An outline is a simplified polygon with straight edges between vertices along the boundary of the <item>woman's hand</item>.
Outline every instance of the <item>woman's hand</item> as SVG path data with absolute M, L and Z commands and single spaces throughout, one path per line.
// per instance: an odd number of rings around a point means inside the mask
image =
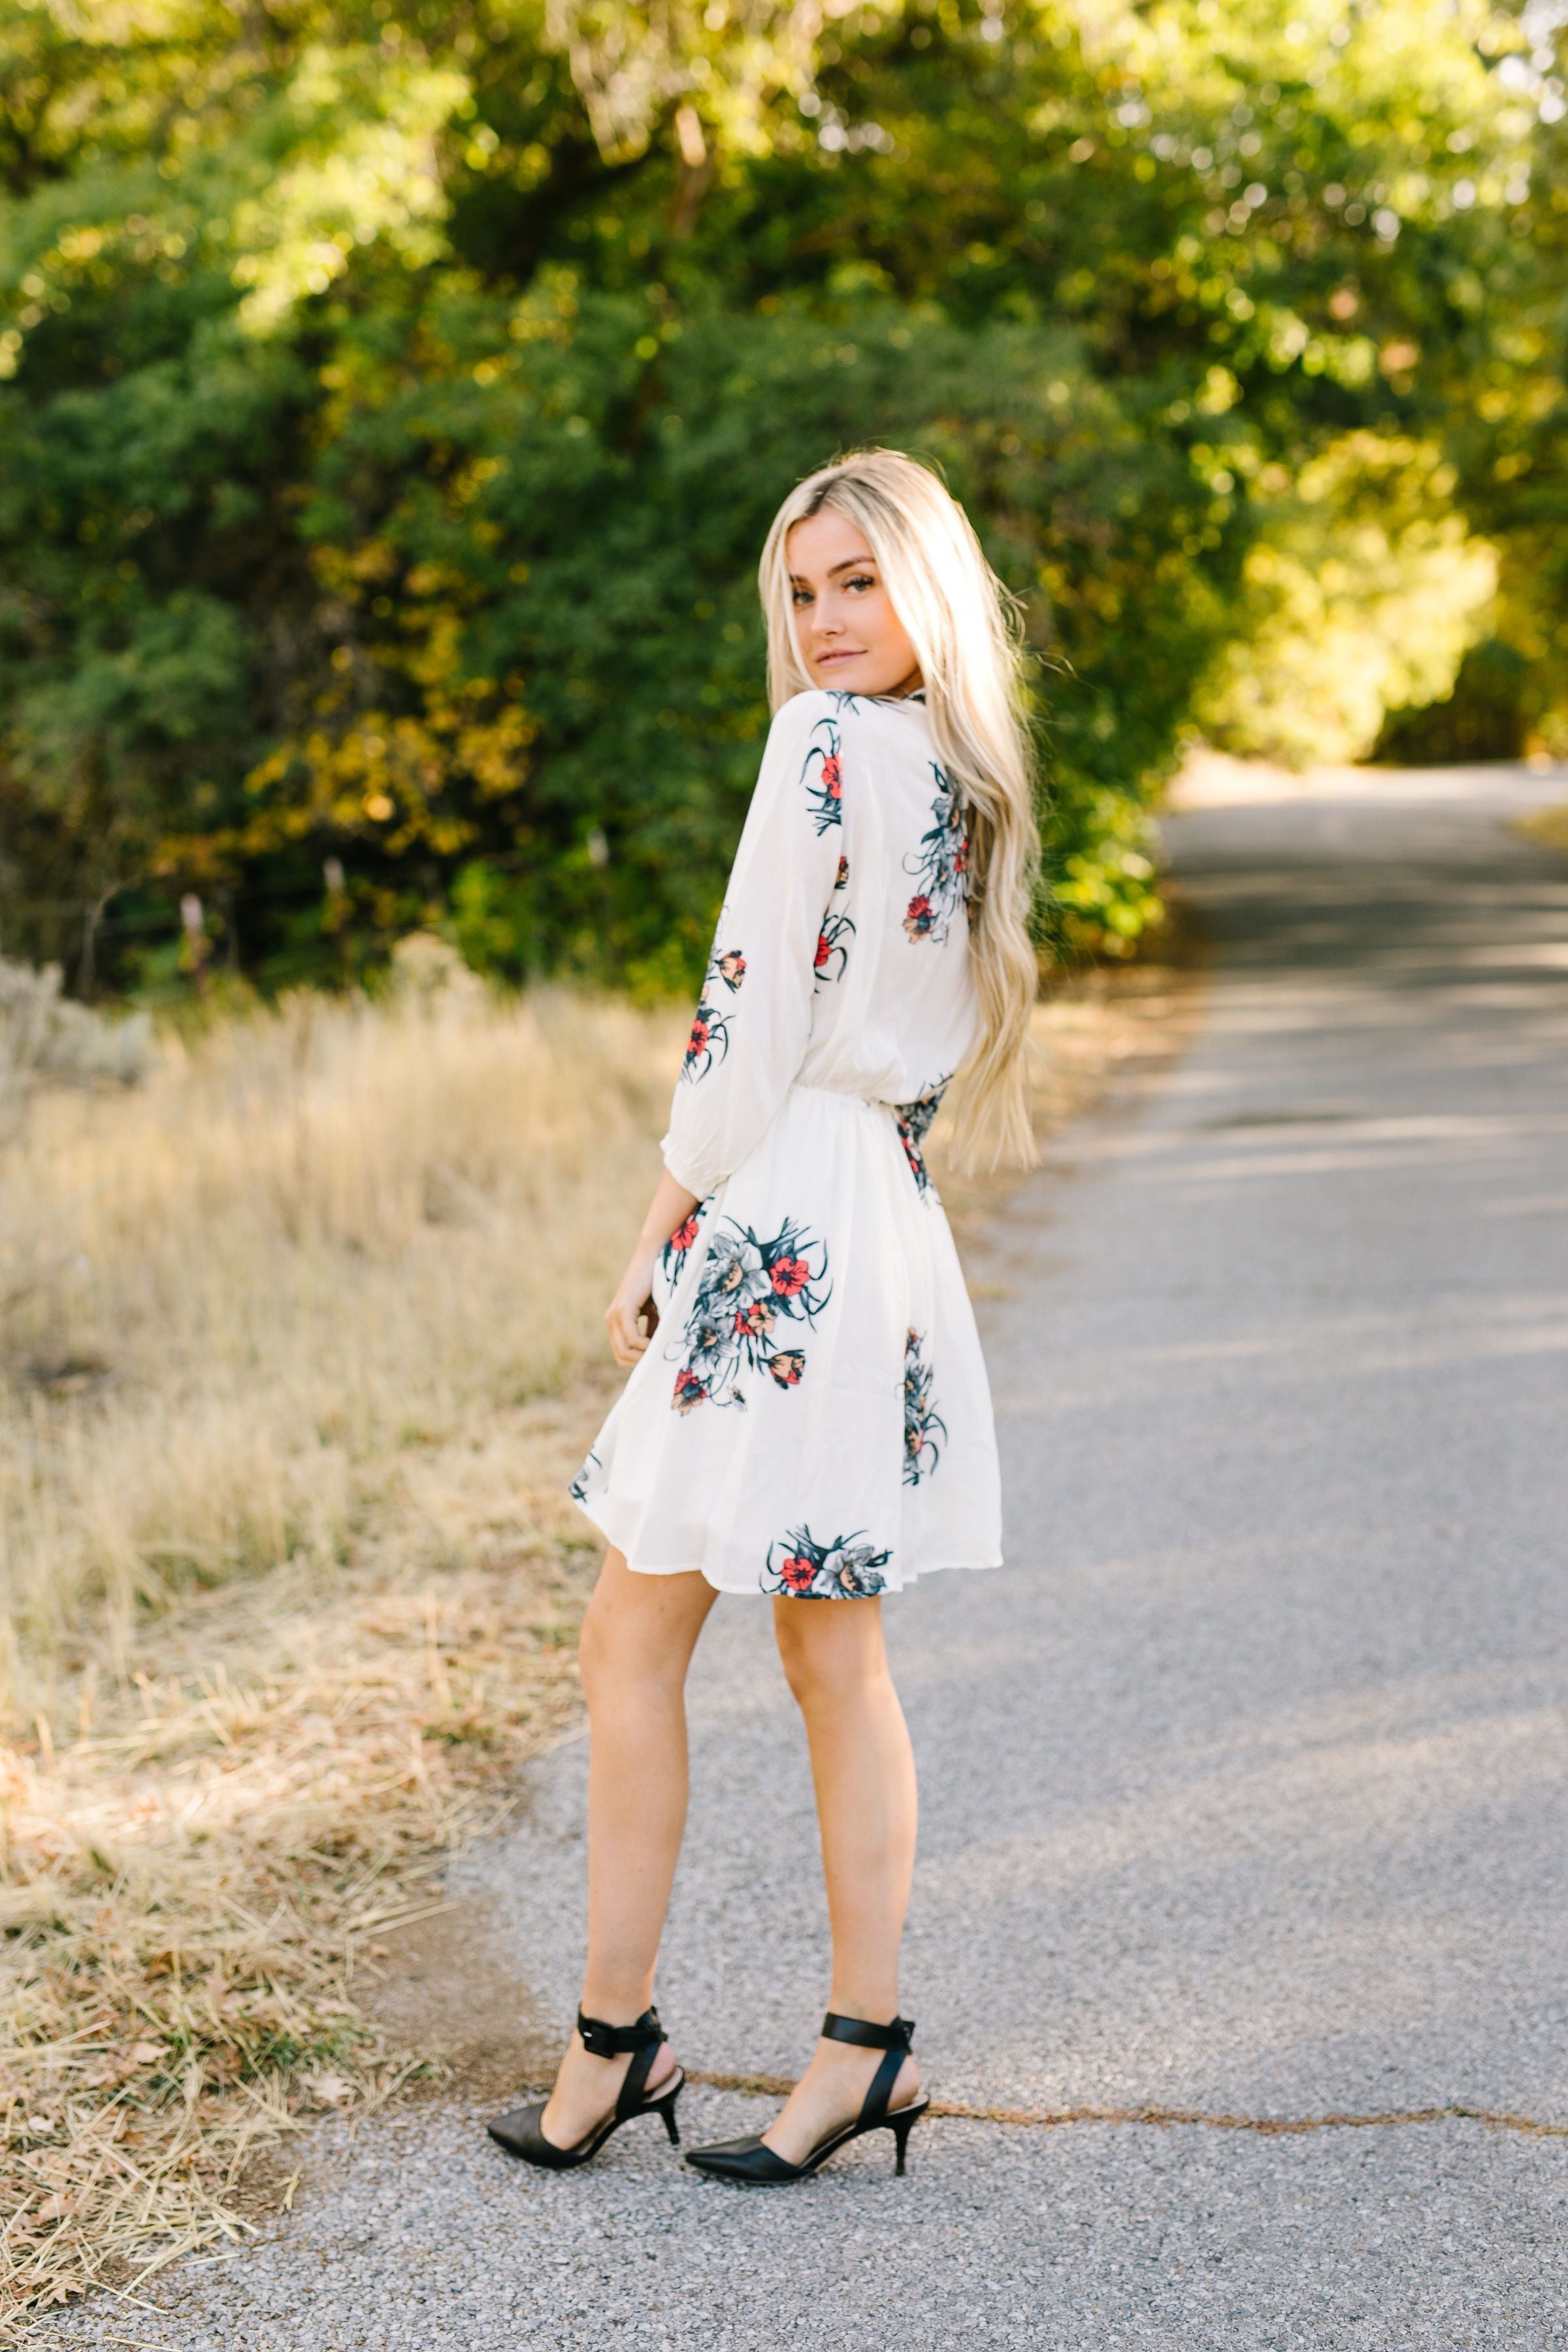
M 698 1197 L 685 1190 L 668 1171 L 660 1179 L 632 1258 L 604 1316 L 616 1363 L 629 1370 L 647 1349 L 659 1319 L 651 1297 L 654 1268 L 663 1247 L 699 1206 Z
M 659 1318 L 651 1297 L 652 1276 L 658 1252 L 640 1242 L 604 1316 L 615 1360 L 622 1368 L 630 1368 L 646 1350 Z

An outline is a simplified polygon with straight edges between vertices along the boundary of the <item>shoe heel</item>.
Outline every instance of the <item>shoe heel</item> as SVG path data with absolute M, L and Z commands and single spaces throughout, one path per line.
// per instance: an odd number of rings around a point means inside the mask
M 892 2122 L 890 2126 L 894 2133 L 896 2143 L 895 2177 L 903 2177 L 906 2171 L 906 2156 L 909 2136 L 916 2118 L 912 2117 L 903 2123 Z
M 658 2110 L 663 2119 L 670 2143 L 675 2146 L 680 2146 L 680 2137 L 676 2109 L 680 2085 L 660 2103 Z

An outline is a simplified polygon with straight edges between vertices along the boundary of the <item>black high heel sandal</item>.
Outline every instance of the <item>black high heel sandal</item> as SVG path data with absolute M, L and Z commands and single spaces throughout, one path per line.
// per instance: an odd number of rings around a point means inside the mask
M 742 2185 L 782 2185 L 809 2178 L 832 2154 L 856 2137 L 885 2128 L 893 2132 L 896 2142 L 895 2175 L 904 2175 L 909 2132 L 931 2105 L 927 2096 L 889 2113 L 888 2104 L 913 2037 L 914 2021 L 900 2018 L 886 2026 L 827 2012 L 821 2031 L 824 2038 L 885 2052 L 858 2117 L 827 2136 L 797 2165 L 782 2158 L 757 2136 L 687 2152 L 685 2162 L 710 2176 Z
M 548 2100 L 537 2102 L 497 2118 L 486 2126 L 489 2137 L 508 2153 L 541 2168 L 566 2169 L 586 2163 L 622 2124 L 646 2113 L 661 2115 L 671 2144 L 680 2144 L 675 2105 L 686 2079 L 679 2065 L 651 2098 L 644 2095 L 654 2058 L 666 2038 L 656 2009 L 650 2008 L 632 2026 L 616 2027 L 577 2012 L 576 2028 L 586 2051 L 605 2058 L 634 2053 L 613 2111 L 605 2121 L 572 2147 L 561 2147 L 544 2135 L 542 2120 Z

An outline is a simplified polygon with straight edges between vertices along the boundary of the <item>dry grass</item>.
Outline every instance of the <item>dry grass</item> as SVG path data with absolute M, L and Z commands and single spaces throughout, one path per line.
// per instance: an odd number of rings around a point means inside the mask
M 122 1728 L 35 1758 L 11 1751 L 3 1789 L 14 1874 L 0 1904 L 7 1937 L 4 2284 L 12 2311 L 149 2272 L 219 2234 L 233 2238 L 247 2227 L 237 2195 L 247 2159 L 313 2111 L 374 2105 L 416 2070 L 416 2057 L 389 2052 L 357 2004 L 355 1977 L 378 1957 L 376 1938 L 440 1901 L 431 1879 L 447 1852 L 499 1818 L 497 1789 L 506 1771 L 574 1720 L 574 1637 L 583 1580 L 537 1559 L 507 1559 L 423 1590 L 367 1587 L 313 1611 L 265 1584 L 205 1637 L 247 1663 L 241 1683 L 223 1664 L 139 1681 L 134 1714 Z
M 1568 854 L 1568 803 L 1518 818 L 1515 823 L 1519 831 L 1546 847 Z
M 168 1048 L 141 1092 L 47 1097 L 0 1168 L 6 1412 L 0 1465 L 7 1635 L 3 1801 L 0 2342 L 21 2340 L 31 2310 L 100 2282 L 121 2289 L 183 2252 L 247 2229 L 245 2168 L 318 2110 L 372 2105 L 405 2082 L 419 2053 L 390 2048 L 362 2004 L 382 1937 L 440 1901 L 435 1877 L 453 1847 L 496 1820 L 517 1765 L 575 1723 L 574 1632 L 596 1553 L 563 1491 L 616 1377 L 601 1364 L 599 1312 L 651 1185 L 682 1020 L 560 996 L 505 1005 L 413 957 L 402 998 L 377 1007 L 303 999 Z M 1165 1050 L 1186 997 L 1170 974 L 1141 969 L 1078 980 L 1039 1011 L 1041 1124 L 1059 1125 L 1127 1061 Z M 961 1224 L 1005 1198 L 1005 1183 L 942 1181 Z
M 278 1014 L 218 1025 L 185 1049 L 174 1045 L 144 1089 L 110 1099 L 62 1090 L 35 1104 L 27 1143 L 0 1164 L 0 1342 L 14 1396 L 0 1440 L 0 1576 L 14 1646 L 0 1663 L 0 1703 L 27 1718 L 49 1705 L 53 1674 L 79 1663 L 84 1624 L 103 1624 L 123 1671 L 137 1615 L 184 1591 L 296 1558 L 325 1576 L 365 1531 L 396 1518 L 405 1552 L 434 1567 L 448 1556 L 438 1507 L 420 1508 L 398 1466 L 460 1429 L 475 1411 L 546 1392 L 600 1351 L 599 1308 L 619 1268 L 630 1214 L 650 1186 L 681 1025 L 676 1018 L 564 998 L 500 1006 L 463 975 L 453 985 L 408 989 L 391 1008 L 297 997 Z

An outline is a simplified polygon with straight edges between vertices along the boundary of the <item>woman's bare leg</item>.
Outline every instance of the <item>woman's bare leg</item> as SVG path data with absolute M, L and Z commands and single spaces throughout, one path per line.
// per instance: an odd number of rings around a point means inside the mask
M 805 1718 L 813 1768 L 833 1940 L 833 1979 L 828 2006 L 838 2013 L 886 2024 L 897 2015 L 899 1955 L 913 1864 L 918 1802 L 912 1751 L 884 1648 L 879 1601 L 780 1598 L 774 1601 L 775 1630 L 785 1674 Z M 788 2161 L 798 2162 L 830 2131 L 858 2113 L 883 2053 L 820 2040 L 810 2065 L 764 2139 Z M 889 2105 L 902 2106 L 918 2095 L 919 2075 L 910 2058 L 901 2069 Z
M 589 1932 L 582 2004 L 584 2014 L 616 2025 L 631 2024 L 650 2005 L 659 1943 L 685 1822 L 688 1788 L 687 1740 L 683 1687 L 689 1659 L 716 1593 L 699 1572 L 662 1576 L 633 1572 L 614 1548 L 607 1554 L 581 1631 L 580 1664 L 590 1718 L 589 1825 Z M 574 2031 L 542 2120 L 545 2135 L 562 2147 L 574 2146 L 607 2116 L 614 2105 L 630 2057 L 602 2059 L 586 2053 Z M 649 2088 L 669 2074 L 675 2062 L 666 2046 L 655 2060 Z

